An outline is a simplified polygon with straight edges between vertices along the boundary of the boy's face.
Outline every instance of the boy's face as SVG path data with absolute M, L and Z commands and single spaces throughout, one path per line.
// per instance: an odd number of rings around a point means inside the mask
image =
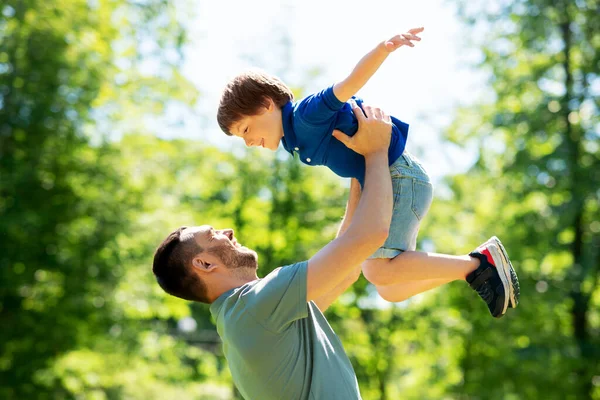
M 262 108 L 257 115 L 250 116 L 246 116 L 232 126 L 230 131 L 234 136 L 241 137 L 245 142 L 246 146 L 251 147 L 257 146 L 269 149 L 269 150 L 276 151 L 283 136 L 283 131 L 281 109 L 277 106 L 270 100 L 268 108 Z

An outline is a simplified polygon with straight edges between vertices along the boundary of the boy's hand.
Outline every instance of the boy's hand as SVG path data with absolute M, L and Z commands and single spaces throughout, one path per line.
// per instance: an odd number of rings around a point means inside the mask
M 410 29 L 407 33 L 403 34 L 397 35 L 388 40 L 383 42 L 383 46 L 386 51 L 391 53 L 397 49 L 402 46 L 407 46 L 414 47 L 413 41 L 419 41 L 422 39 L 417 35 L 424 30 L 424 26 L 423 27 Z
M 381 152 L 387 153 L 391 138 L 391 130 L 392 125 L 390 117 L 378 108 L 374 108 L 363 104 L 364 114 L 362 109 L 352 100 L 350 103 L 359 125 L 358 130 L 355 135 L 351 137 L 338 130 L 334 130 L 333 136 L 349 148 L 358 153 L 365 156 Z

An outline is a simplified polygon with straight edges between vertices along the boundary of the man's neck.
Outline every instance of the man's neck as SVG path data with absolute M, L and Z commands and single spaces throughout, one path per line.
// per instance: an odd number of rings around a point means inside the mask
M 231 290 L 253 281 L 259 279 L 255 270 L 250 273 L 240 274 L 234 274 L 230 275 L 225 279 L 221 280 L 220 282 L 211 284 L 212 289 L 211 292 L 211 303 L 215 301 L 219 297 L 223 294 Z

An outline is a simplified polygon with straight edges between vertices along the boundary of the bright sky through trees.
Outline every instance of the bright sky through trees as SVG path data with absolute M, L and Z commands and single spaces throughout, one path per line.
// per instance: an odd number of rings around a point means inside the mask
M 344 77 L 362 56 L 380 41 L 414 27 L 424 26 L 423 41 L 414 48 L 405 47 L 392 54 L 376 75 L 359 94 L 370 103 L 381 107 L 391 114 L 411 124 L 408 150 L 416 152 L 425 160 L 432 175 L 437 179 L 453 167 L 462 169 L 473 159 L 456 149 L 441 145 L 440 132 L 451 121 L 457 104 L 470 104 L 482 92 L 483 74 L 474 72 L 468 64 L 478 57 L 469 47 L 469 38 L 455 16 L 452 6 L 442 0 L 408 1 L 373 0 L 368 2 L 307 0 L 300 2 L 257 0 L 251 2 L 239 1 L 199 2 L 189 33 L 190 43 L 186 52 L 187 61 L 182 72 L 202 91 L 197 110 L 204 117 L 185 116 L 182 129 L 169 129 L 170 134 L 187 137 L 203 137 L 225 149 L 235 146 L 235 142 L 225 137 L 219 130 L 215 117 L 221 89 L 232 76 L 250 67 L 257 66 L 274 73 L 281 74 L 288 84 L 305 86 L 308 91 L 316 91 Z M 308 72 L 316 69 L 321 73 L 312 78 Z

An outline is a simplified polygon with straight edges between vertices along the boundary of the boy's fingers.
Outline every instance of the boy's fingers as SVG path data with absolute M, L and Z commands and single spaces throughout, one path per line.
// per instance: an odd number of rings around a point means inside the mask
M 392 42 L 390 43 L 393 43 L 393 48 L 397 48 L 402 45 L 413 46 L 412 42 L 408 39 L 402 38 L 398 38 L 400 39 L 396 39 Z
M 418 28 L 414 28 L 409 30 L 408 33 L 415 34 L 419 33 L 423 31 L 424 31 L 424 27 L 420 27 Z
M 402 34 L 402 37 L 407 40 L 411 40 L 420 41 L 421 39 L 421 38 L 413 34 L 409 34 L 411 33 L 407 34 Z

